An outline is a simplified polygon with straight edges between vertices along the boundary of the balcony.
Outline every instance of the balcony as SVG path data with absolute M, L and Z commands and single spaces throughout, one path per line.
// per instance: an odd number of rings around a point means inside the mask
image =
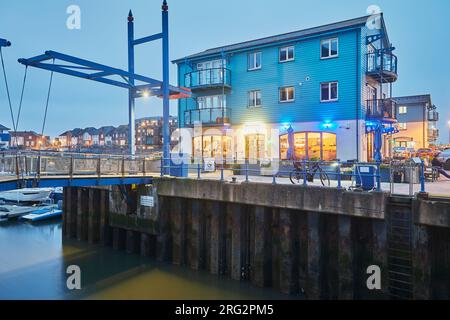
M 428 140 L 431 141 L 436 141 L 438 139 L 439 135 L 439 130 L 436 128 L 430 128 L 432 129 L 428 129 Z
M 218 88 L 231 88 L 231 70 L 224 68 L 210 68 L 212 69 L 199 70 L 188 73 L 185 76 L 185 86 L 189 88 L 193 91 L 197 91 Z
M 379 51 L 367 54 L 367 76 L 368 76 L 381 83 L 391 83 L 397 81 L 398 77 L 397 70 L 397 58 L 394 54 L 387 52 L 380 53 Z
M 436 111 L 428 111 L 428 121 L 435 122 L 439 120 L 439 113 Z
M 379 99 L 375 100 L 366 100 L 366 116 L 368 120 L 380 120 L 384 122 L 390 123 L 394 123 L 397 121 L 395 112 L 396 110 L 396 102 L 391 99 Z
M 197 123 L 201 123 L 202 125 L 215 126 L 222 126 L 230 123 L 231 113 L 231 109 L 227 108 L 210 108 L 206 109 L 197 109 L 185 111 L 185 125 L 189 127 L 189 126 L 193 126 Z

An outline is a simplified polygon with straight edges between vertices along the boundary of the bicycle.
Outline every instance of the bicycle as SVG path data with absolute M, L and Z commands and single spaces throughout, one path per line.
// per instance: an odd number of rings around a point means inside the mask
M 313 182 L 316 175 L 318 172 L 322 186 L 330 186 L 330 180 L 328 175 L 320 166 L 319 162 L 310 163 L 308 166 L 307 164 L 304 170 L 302 163 L 298 162 L 294 162 L 294 170 L 290 174 L 290 179 L 293 184 L 302 184 L 304 180 L 304 176 L 306 172 L 306 180 L 309 182 Z

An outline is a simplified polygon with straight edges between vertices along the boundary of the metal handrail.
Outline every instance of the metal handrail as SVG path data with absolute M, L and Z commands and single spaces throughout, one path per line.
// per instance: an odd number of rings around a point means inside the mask
M 202 87 L 204 86 L 219 85 L 231 86 L 231 70 L 224 67 L 218 68 L 212 68 L 200 70 L 196 70 L 185 74 L 185 86 L 189 88 Z
M 14 177 L 19 181 L 23 179 L 40 179 L 52 176 L 75 178 L 90 175 L 100 178 L 114 175 L 122 177 L 154 175 L 159 173 L 162 177 L 167 174 L 177 176 L 173 170 L 182 168 L 196 173 L 198 180 L 203 177 L 210 179 L 210 175 L 203 173 L 210 170 L 205 166 L 206 160 L 193 157 L 183 156 L 181 164 L 176 164 L 175 158 L 167 159 L 153 159 L 153 170 L 147 170 L 146 165 L 150 160 L 136 157 L 115 157 L 110 159 L 95 157 L 85 158 L 75 157 L 71 155 L 61 156 L 52 156 L 36 153 L 31 156 L 14 154 L 8 157 L 2 156 L 0 172 L 4 175 Z M 382 163 L 343 161 L 338 160 L 330 161 L 318 161 L 298 160 L 301 166 L 300 171 L 303 176 L 303 185 L 309 185 L 309 179 L 317 178 L 320 173 L 326 173 L 329 181 L 336 181 L 338 190 L 343 188 L 342 181 L 350 178 L 353 182 L 362 181 L 364 177 L 372 179 L 377 191 L 381 191 L 382 169 Z M 216 159 L 212 170 L 220 172 L 220 180 L 224 181 L 226 171 L 232 171 L 234 175 L 240 175 L 245 177 L 245 181 L 249 181 L 251 176 L 258 176 L 271 177 L 273 185 L 277 183 L 277 179 L 290 176 L 294 169 L 294 162 L 275 159 Z M 421 165 L 401 164 L 406 168 L 415 168 L 420 175 L 420 191 L 425 193 L 425 178 L 423 162 Z M 356 170 L 357 166 L 370 166 L 375 168 L 366 174 Z M 388 182 L 393 183 L 392 174 L 393 163 L 390 163 L 390 178 Z M 312 171 L 311 167 L 317 163 L 320 167 L 320 171 Z M 19 164 L 26 163 L 25 167 Z
M 395 100 L 391 99 L 370 99 L 366 101 L 366 109 L 367 117 L 370 118 L 382 119 L 383 118 L 396 119 L 396 106 L 397 104 Z
M 226 107 L 221 108 L 216 108 L 194 109 L 185 111 L 185 124 L 189 126 L 193 126 L 196 122 L 200 122 L 206 124 L 219 124 L 221 125 L 230 123 L 231 115 L 231 109 Z
M 397 70 L 398 66 L 397 64 L 398 60 L 396 55 L 390 52 L 381 52 L 379 50 L 367 54 L 367 72 L 371 73 L 372 72 L 377 72 L 384 71 L 393 73 L 397 75 Z

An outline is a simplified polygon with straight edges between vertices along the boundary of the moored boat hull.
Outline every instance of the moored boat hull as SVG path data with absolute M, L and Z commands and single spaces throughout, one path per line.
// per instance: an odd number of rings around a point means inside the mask
M 41 221 L 48 220 L 61 217 L 63 213 L 63 211 L 58 209 L 53 209 L 46 212 L 42 210 L 37 210 L 41 212 L 39 212 L 31 213 L 27 215 L 21 217 L 20 219 L 24 221 L 35 222 Z

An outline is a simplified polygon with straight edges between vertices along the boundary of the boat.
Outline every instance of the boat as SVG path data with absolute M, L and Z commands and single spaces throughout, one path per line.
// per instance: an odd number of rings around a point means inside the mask
M 5 205 L 3 205 L 1 206 L 0 207 L 0 222 L 1 222 L 20 217 L 20 216 L 28 214 L 36 210 L 36 207 L 28 206 Z
M 51 192 L 50 197 L 52 200 L 53 198 L 54 203 L 58 203 L 59 201 L 63 201 L 63 188 L 61 187 L 57 187 Z
M 11 219 L 15 219 L 34 212 L 38 210 L 46 210 L 61 209 L 60 205 L 54 203 L 52 199 L 46 198 L 39 203 L 32 206 L 14 205 L 10 205 L 6 204 L 4 205 L 0 205 L 0 223 Z
M 62 210 L 55 208 L 46 208 L 42 209 L 36 210 L 29 214 L 25 215 L 20 218 L 20 220 L 24 221 L 35 222 L 47 220 L 60 217 L 62 216 L 63 212 Z
M 50 188 L 28 188 L 24 189 L 21 189 L 2 192 L 0 194 L 0 199 L 11 202 L 39 202 L 48 198 L 54 189 Z

